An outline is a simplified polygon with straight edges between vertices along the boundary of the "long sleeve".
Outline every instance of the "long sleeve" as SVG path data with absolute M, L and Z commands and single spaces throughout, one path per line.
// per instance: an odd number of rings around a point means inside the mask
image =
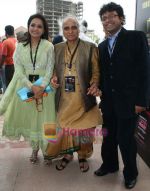
M 99 68 L 99 58 L 98 51 L 97 47 L 93 47 L 95 48 L 92 48 L 92 54 L 91 58 L 92 68 L 92 78 L 90 82 L 90 84 L 95 83 L 98 85 L 99 83 L 99 77 L 100 73 Z
M 137 53 L 137 79 L 138 77 L 137 86 L 137 90 L 136 105 L 143 106 L 148 106 L 150 97 L 149 94 L 149 85 L 150 73 L 149 75 L 150 67 L 149 54 L 149 50 L 147 40 L 145 34 L 143 32 L 139 32 L 138 35 L 138 45 L 136 42 L 136 46 L 138 50 Z
M 45 87 L 50 83 L 50 80 L 53 74 L 54 64 L 54 46 L 53 48 L 52 43 L 50 47 L 49 45 L 47 56 L 47 60 L 46 71 L 44 78 L 42 82 L 42 86 Z
M 18 43 L 16 50 L 14 54 L 14 62 L 15 70 L 15 74 L 14 74 L 18 79 L 19 80 L 21 81 L 23 85 L 31 89 L 32 84 L 27 77 L 25 73 L 25 69 L 23 64 L 23 60 L 24 56 L 23 53 L 25 52 L 21 51 L 23 47 L 21 46 L 24 46 L 20 43 L 19 45 Z

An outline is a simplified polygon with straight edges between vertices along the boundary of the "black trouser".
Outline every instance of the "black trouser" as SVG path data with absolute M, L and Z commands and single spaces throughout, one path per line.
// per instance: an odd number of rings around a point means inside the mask
M 119 165 L 118 160 L 118 144 L 119 146 L 124 166 L 123 172 L 125 180 L 131 180 L 135 178 L 138 174 L 136 160 L 137 149 L 135 140 L 134 135 L 136 124 L 136 116 L 132 118 L 118 118 L 115 114 L 115 112 L 113 112 L 108 115 L 103 114 L 103 126 L 107 131 L 107 136 L 104 136 L 104 140 L 103 138 L 101 153 L 103 161 L 102 167 L 111 171 L 111 170 L 118 169 Z
M 6 89 L 12 79 L 13 78 L 14 70 L 14 65 L 5 65 L 5 77 Z

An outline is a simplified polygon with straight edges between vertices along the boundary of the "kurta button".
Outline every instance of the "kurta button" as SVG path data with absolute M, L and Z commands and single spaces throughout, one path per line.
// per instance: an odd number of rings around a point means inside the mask
M 115 89 L 112 89 L 112 92 L 115 92 Z
M 112 62 L 111 61 L 110 66 L 112 66 Z
M 113 79 L 113 76 L 111 74 L 110 79 Z

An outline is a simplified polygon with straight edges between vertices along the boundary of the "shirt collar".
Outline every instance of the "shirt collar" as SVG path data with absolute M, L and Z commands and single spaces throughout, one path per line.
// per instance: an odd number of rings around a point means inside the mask
M 108 39 L 115 39 L 118 35 L 121 30 L 121 28 L 113 35 L 108 37 Z

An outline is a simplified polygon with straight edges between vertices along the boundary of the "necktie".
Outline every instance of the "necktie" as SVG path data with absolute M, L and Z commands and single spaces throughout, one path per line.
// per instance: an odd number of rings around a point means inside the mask
M 110 56 L 111 56 L 115 47 L 116 42 L 117 38 L 113 39 L 115 38 L 109 37 L 108 40 L 108 49 Z

